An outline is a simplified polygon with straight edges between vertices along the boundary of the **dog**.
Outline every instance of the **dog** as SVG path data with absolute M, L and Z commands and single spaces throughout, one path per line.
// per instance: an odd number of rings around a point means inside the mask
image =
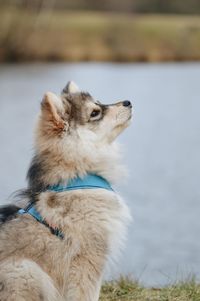
M 132 107 L 131 102 L 127 100 L 108 105 L 104 105 L 95 99 L 88 93 L 80 91 L 75 83 L 69 81 L 59 97 L 49 91 L 44 96 L 41 103 L 41 109 L 37 122 L 35 134 L 35 152 L 27 174 L 28 186 L 21 194 L 21 202 L 0 208 L 0 301 L 62 301 L 66 300 L 75 301 L 98 301 L 103 274 L 108 261 L 115 260 L 118 252 L 123 245 L 127 226 L 131 219 L 128 207 L 110 185 L 117 179 L 122 177 L 122 167 L 119 163 L 119 154 L 115 139 L 130 123 L 132 115 Z

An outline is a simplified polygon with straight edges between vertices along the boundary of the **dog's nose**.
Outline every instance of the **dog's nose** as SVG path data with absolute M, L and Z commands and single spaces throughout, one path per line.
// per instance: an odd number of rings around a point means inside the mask
M 130 101 L 129 100 L 125 100 L 124 102 L 123 100 L 123 106 L 128 107 L 132 107 L 132 105 Z

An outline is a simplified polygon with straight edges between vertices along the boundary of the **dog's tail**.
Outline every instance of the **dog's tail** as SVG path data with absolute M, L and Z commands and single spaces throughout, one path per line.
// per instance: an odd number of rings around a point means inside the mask
M 21 208 L 15 205 L 11 204 L 10 205 L 6 205 L 0 206 L 0 223 L 4 223 L 9 220 L 13 219 L 16 215 L 18 211 Z
M 28 188 L 24 189 L 22 189 L 17 191 L 13 193 L 12 194 L 9 198 L 10 200 L 12 197 L 12 200 L 10 204 L 0 206 L 0 224 L 5 223 L 5 222 L 14 218 L 17 216 L 17 212 L 22 208 L 26 208 L 30 203 L 34 203 L 38 201 L 38 197 L 43 190 L 41 189 L 38 191 Z

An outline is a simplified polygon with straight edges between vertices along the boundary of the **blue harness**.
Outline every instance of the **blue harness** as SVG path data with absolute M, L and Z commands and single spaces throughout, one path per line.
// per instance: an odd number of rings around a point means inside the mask
M 68 185 L 57 184 L 59 185 L 48 186 L 47 190 L 49 190 L 57 192 L 67 191 L 83 189 L 99 189 L 97 188 L 106 189 L 112 191 L 114 191 L 109 183 L 109 182 L 100 176 L 93 174 L 88 174 L 83 178 L 78 177 L 71 180 L 66 184 Z
M 108 181 L 101 177 L 93 174 L 88 174 L 83 178 L 78 177 L 76 178 L 71 180 L 65 185 L 59 184 L 51 186 L 48 186 L 45 191 L 49 191 L 60 192 L 76 190 L 85 189 L 105 189 L 110 191 L 114 191 Z M 57 235 L 60 239 L 64 239 L 64 235 L 61 230 L 52 228 L 45 220 L 36 209 L 34 206 L 34 203 L 30 203 L 26 209 L 20 209 L 17 214 L 29 214 L 34 217 L 37 221 L 43 224 L 49 228 L 52 234 Z

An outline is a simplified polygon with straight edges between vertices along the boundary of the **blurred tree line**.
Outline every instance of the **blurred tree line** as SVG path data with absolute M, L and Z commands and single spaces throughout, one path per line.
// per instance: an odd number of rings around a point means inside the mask
M 46 9 L 55 9 L 86 10 L 90 10 L 113 11 L 119 12 L 142 13 L 152 13 L 175 14 L 200 14 L 200 0 L 0 0 L 0 5 L 13 6 L 37 10 Z

